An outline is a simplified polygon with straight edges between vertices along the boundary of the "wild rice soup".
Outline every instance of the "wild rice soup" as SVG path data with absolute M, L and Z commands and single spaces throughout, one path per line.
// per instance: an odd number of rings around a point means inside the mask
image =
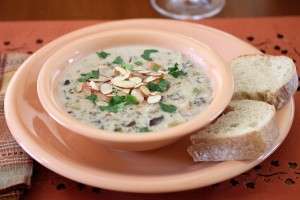
M 209 105 L 212 100 L 212 89 L 210 80 L 202 67 L 190 60 L 184 55 L 175 51 L 151 46 L 123 46 L 101 50 L 87 56 L 72 64 L 64 73 L 60 88 L 61 100 L 66 110 L 70 115 L 83 122 L 98 128 L 111 131 L 124 132 L 147 132 L 165 129 L 169 127 L 172 127 L 187 121 L 202 111 Z

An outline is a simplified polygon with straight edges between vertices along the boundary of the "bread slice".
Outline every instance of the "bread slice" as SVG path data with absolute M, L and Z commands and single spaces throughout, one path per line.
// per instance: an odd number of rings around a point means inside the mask
M 238 160 L 245 160 L 258 158 L 259 156 L 273 145 L 279 135 L 277 124 L 275 118 L 276 111 L 274 106 L 261 101 L 249 100 L 233 100 L 225 110 L 224 114 L 220 117 L 219 117 L 215 123 L 210 125 L 205 129 L 191 136 L 192 145 L 188 149 L 188 153 L 193 157 L 194 161 L 215 161 Z
M 278 109 L 284 106 L 294 94 L 296 92 L 298 85 L 298 77 L 295 64 L 294 64 L 293 60 L 285 56 L 276 56 L 256 54 L 254 55 L 247 55 L 241 56 L 233 60 L 230 64 L 232 71 L 234 79 L 234 93 L 232 98 L 233 100 L 242 99 L 249 99 L 263 101 L 273 105 Z

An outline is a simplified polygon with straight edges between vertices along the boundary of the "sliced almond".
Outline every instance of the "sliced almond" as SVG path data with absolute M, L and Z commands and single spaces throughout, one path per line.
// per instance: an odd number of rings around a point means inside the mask
M 160 95 L 153 95 L 155 96 L 150 96 L 147 98 L 147 102 L 150 104 L 158 103 L 161 99 L 163 97 Z
M 129 89 L 123 89 L 125 88 L 121 89 L 121 91 L 127 94 L 129 94 L 131 90 Z
M 82 93 L 83 91 L 84 95 L 89 96 L 93 93 L 92 92 L 91 86 L 87 83 L 84 83 L 82 86 Z
M 123 76 L 119 76 L 115 77 L 112 79 L 111 80 L 112 83 L 116 81 L 122 81 L 127 79 L 128 77 L 129 79 L 130 74 L 127 74 Z
M 79 82 L 76 87 L 76 91 L 79 92 L 81 92 L 83 88 L 83 83 L 81 82 Z
M 111 80 L 112 79 L 105 76 L 99 76 L 99 78 L 97 79 L 90 79 L 91 81 L 98 82 L 106 82 Z
M 126 71 L 127 70 L 121 67 L 117 67 L 119 66 L 115 67 L 115 70 L 119 72 L 120 74 L 125 75 L 129 73 Z
M 145 75 L 144 75 L 135 71 L 134 70 L 131 74 L 131 77 L 138 77 L 142 79 L 143 79 L 147 76 Z
M 141 86 L 140 88 L 140 92 L 141 91 L 143 95 L 148 96 L 150 95 L 150 90 L 145 86 Z
M 154 91 L 156 92 L 152 92 L 148 95 L 150 96 L 154 96 L 160 94 L 160 92 Z
M 107 97 L 114 97 L 115 95 L 115 93 L 109 93 L 111 94 L 106 94 Z
M 144 101 L 144 97 L 142 93 L 141 94 L 140 90 L 136 89 L 134 89 L 131 91 L 131 95 L 135 97 L 136 97 L 136 99 L 140 102 L 138 103 L 142 103 Z
M 142 86 L 146 86 L 148 84 L 144 82 L 142 82 L 140 83 L 135 86 L 134 87 L 134 88 L 138 88 Z
M 157 77 L 151 76 L 150 76 L 146 78 L 142 81 L 147 83 L 153 81 L 157 79 Z
M 101 90 L 100 89 L 98 85 L 93 81 L 90 81 L 89 84 L 91 87 L 93 89 L 97 91 Z
M 108 106 L 109 104 L 107 102 L 103 101 L 97 101 L 96 104 L 98 106 Z
M 134 82 L 136 85 L 142 82 L 143 80 L 139 77 L 133 77 L 129 78 L 129 81 Z
M 137 71 L 142 71 L 149 69 L 147 67 L 143 66 L 138 66 L 140 67 L 135 67 L 134 70 Z M 148 70 L 148 71 L 149 71 L 150 70 Z
M 128 81 L 122 80 L 124 81 L 116 81 L 112 82 L 115 86 L 123 88 L 129 88 L 129 89 L 134 87 L 136 84 L 134 82 Z
M 118 96 L 126 96 L 126 93 L 120 90 L 116 93 L 117 95 Z
M 152 72 L 149 74 L 150 76 L 159 77 L 163 75 L 163 73 L 159 72 Z
M 101 85 L 100 88 L 101 93 L 105 94 L 109 94 L 113 92 L 113 86 L 107 83 L 105 83 Z
M 142 74 L 148 74 L 152 72 L 149 70 L 139 70 L 141 71 L 137 71 Z

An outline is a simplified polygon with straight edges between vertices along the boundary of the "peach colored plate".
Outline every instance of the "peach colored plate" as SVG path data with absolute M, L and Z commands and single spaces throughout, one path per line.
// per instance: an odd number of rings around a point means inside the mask
M 36 160 L 49 169 L 63 176 L 85 184 L 108 189 L 131 192 L 166 192 L 186 190 L 210 185 L 236 176 L 250 169 L 268 157 L 283 141 L 289 132 L 294 116 L 294 101 L 290 101 L 286 106 L 277 113 L 277 117 L 280 128 L 280 135 L 274 147 L 258 159 L 246 161 L 210 162 L 194 163 L 186 150 L 190 143 L 188 138 L 162 149 L 144 152 L 129 152 L 105 148 L 90 141 L 76 136 L 58 124 L 45 112 L 38 99 L 36 89 L 37 78 L 42 65 L 51 54 L 69 42 L 88 34 L 110 30 L 120 30 L 124 28 L 144 28 L 171 31 L 186 35 L 207 44 L 220 54 L 227 61 L 242 54 L 259 53 L 257 49 L 238 39 L 226 33 L 205 26 L 184 22 L 166 20 L 144 19 L 126 20 L 99 24 L 76 31 L 59 38 L 45 46 L 30 57 L 20 68 L 14 76 L 9 86 L 5 100 L 5 113 L 8 125 L 13 135 L 22 148 Z

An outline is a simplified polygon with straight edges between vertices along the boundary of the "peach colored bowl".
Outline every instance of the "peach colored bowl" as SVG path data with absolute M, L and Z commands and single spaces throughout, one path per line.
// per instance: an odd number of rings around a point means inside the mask
M 175 142 L 181 138 L 197 130 L 202 128 L 211 122 L 225 109 L 231 98 L 233 90 L 233 79 L 229 68 L 225 62 L 211 49 L 207 46 L 195 40 L 185 36 L 169 32 L 156 31 L 139 29 L 128 29 L 128 30 L 104 32 L 87 36 L 79 39 L 69 44 L 52 55 L 43 66 L 38 78 L 37 87 L 38 95 L 42 105 L 52 118 L 75 134 L 80 134 L 80 135 L 98 142 L 101 144 L 114 148 L 132 151 L 141 151 L 159 148 Z M 191 59 L 203 66 L 212 82 L 213 94 L 213 100 L 209 106 L 202 112 L 189 121 L 174 127 L 158 131 L 140 134 L 134 133 L 124 133 L 112 132 L 95 128 L 79 121 L 68 114 L 63 107 L 59 99 L 58 89 L 61 76 L 65 69 L 71 65 L 71 61 L 75 62 L 83 57 L 99 50 L 123 45 L 148 45 L 171 49 L 187 55 Z

